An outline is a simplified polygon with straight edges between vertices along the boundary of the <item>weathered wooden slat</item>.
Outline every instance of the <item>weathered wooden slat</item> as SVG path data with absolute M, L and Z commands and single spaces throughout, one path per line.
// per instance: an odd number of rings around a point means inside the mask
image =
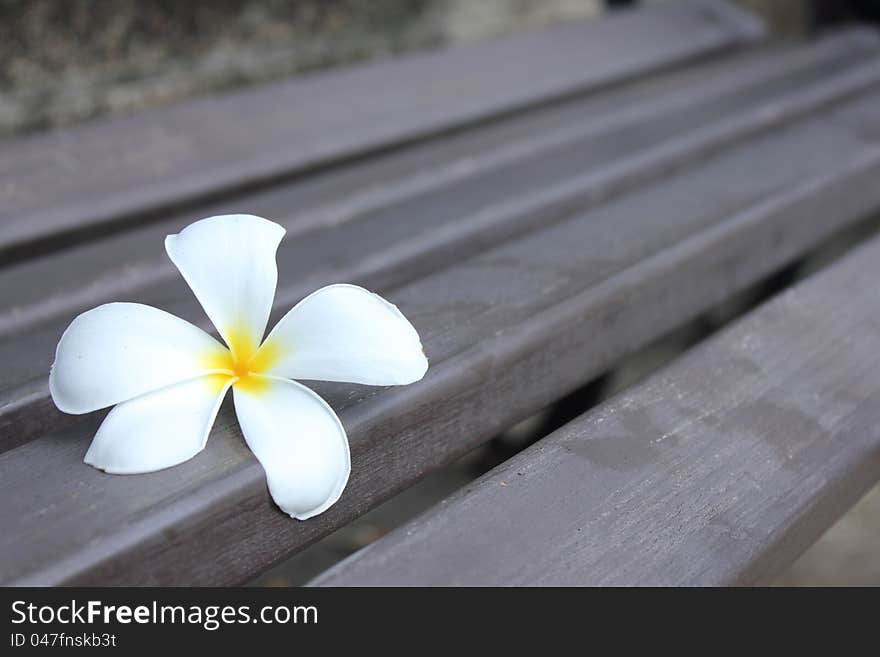
M 268 498 L 261 469 L 245 447 L 228 408 L 221 415 L 207 449 L 193 460 L 170 470 L 134 477 L 109 477 L 81 464 L 82 455 L 100 417 L 74 418 L 39 438 L 0 455 L 0 518 L 6 531 L 0 537 L 0 581 L 11 583 L 157 582 L 214 583 L 239 581 L 350 520 L 435 468 L 601 372 L 617 358 L 689 319 L 880 207 L 879 93 L 872 92 L 728 148 L 543 230 L 531 233 L 388 293 L 420 330 L 433 367 L 424 381 L 408 388 L 383 390 L 330 384 L 314 386 L 338 409 L 352 440 L 353 476 L 339 504 L 317 518 L 299 524 L 280 513 Z
M 880 244 L 877 238 L 841 262 L 769 302 L 636 387 L 613 398 L 490 472 L 447 500 L 326 572 L 312 583 L 322 585 L 720 585 L 763 583 L 778 575 L 880 477 Z
M 91 236 L 99 226 L 132 225 L 136 216 L 164 211 L 173 205 L 277 179 L 371 150 L 446 131 L 468 123 L 654 70 L 758 37 L 762 28 L 752 17 L 716 0 L 690 0 L 672 5 L 621 12 L 599 22 L 574 23 L 465 48 L 390 61 L 273 85 L 260 90 L 207 98 L 137 116 L 93 123 L 56 133 L 6 142 L 0 152 L 0 262 L 79 237 Z
M 664 92 L 649 94 L 641 84 L 586 101 L 573 102 L 461 137 L 461 143 L 424 147 L 315 182 L 312 187 L 285 188 L 240 200 L 240 207 L 278 218 L 274 210 L 305 205 L 307 209 L 281 219 L 293 233 L 281 247 L 281 310 L 315 286 L 336 280 L 355 280 L 373 287 L 391 288 L 494 243 L 549 224 L 614 194 L 743 139 L 817 111 L 880 82 L 877 35 L 854 30 L 817 44 L 682 73 L 650 83 Z M 45 375 L 57 340 L 72 315 L 98 303 L 123 298 L 159 305 L 203 324 L 205 319 L 161 252 L 162 237 L 187 221 L 181 216 L 156 225 L 103 240 L 0 272 L 0 290 L 10 305 L 0 315 L 0 359 L 7 363 L 0 377 L 0 429 L 9 428 L 3 450 L 51 427 Z M 419 162 L 424 168 L 409 178 L 400 176 Z M 633 100 L 642 100 L 634 109 L 627 109 Z

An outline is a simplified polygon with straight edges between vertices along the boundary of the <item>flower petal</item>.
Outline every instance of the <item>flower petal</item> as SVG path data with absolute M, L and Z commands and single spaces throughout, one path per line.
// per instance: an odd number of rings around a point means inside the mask
M 193 457 L 203 449 L 223 399 L 232 381 L 232 377 L 221 375 L 209 375 L 161 389 L 119 404 L 105 418 L 84 458 L 85 463 L 112 474 L 133 474 L 151 472 L 176 465 Z
M 146 305 L 130 303 L 111 303 L 96 308 L 80 315 L 72 322 L 60 339 L 49 381 L 50 392 L 57 407 L 64 412 L 78 414 L 94 411 L 166 386 L 206 374 L 214 369 L 211 364 L 228 353 L 222 345 L 202 330 L 168 313 Z
M 357 383 L 372 385 L 405 385 L 420 380 L 429 367 L 416 330 L 396 307 L 379 296 L 354 285 L 338 284 L 321 288 L 301 301 L 282 318 L 266 340 L 257 359 L 268 363 L 262 373 L 283 377 Z
M 280 225 L 265 219 L 251 215 L 222 215 L 208 218 L 191 224 L 178 234 L 167 236 L 165 243 L 167 253 L 191 288 L 211 320 L 229 347 L 242 358 L 246 358 L 255 351 L 263 337 L 274 298 L 277 281 L 276 250 L 286 230 Z
M 350 454 L 345 430 L 333 410 L 313 391 L 293 381 L 260 377 L 248 377 L 259 381 L 246 386 L 234 385 L 235 408 L 245 440 L 265 470 L 270 493 L 278 506 L 291 516 L 303 520 L 322 513 L 340 497 L 350 474 Z

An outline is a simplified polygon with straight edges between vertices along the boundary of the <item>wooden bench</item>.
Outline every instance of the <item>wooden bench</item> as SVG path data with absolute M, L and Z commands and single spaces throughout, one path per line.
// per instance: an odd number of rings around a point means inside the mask
M 340 563 L 312 583 L 323 585 L 730 585 L 767 583 L 816 540 L 826 528 L 880 478 L 880 287 L 880 241 L 878 237 L 841 263 L 796 286 L 630 390 L 619 395 L 527 449 L 433 509 Z
M 245 581 L 613 367 L 622 358 L 801 257 L 841 232 L 864 223 L 880 206 L 880 37 L 856 27 L 804 44 L 762 44 L 762 29 L 751 17 L 717 0 L 653 6 L 452 51 L 383 62 L 9 142 L 0 151 L 0 356 L 4 365 L 0 383 L 0 581 L 9 584 L 227 584 Z M 108 300 L 144 301 L 204 326 L 197 303 L 165 258 L 161 238 L 199 217 L 240 210 L 273 218 L 289 230 L 279 252 L 279 285 L 273 322 L 295 301 L 322 284 L 349 280 L 377 290 L 400 306 L 421 333 L 432 366 L 423 382 L 403 389 L 378 389 L 330 384 L 314 386 L 339 413 L 352 441 L 352 477 L 338 505 L 310 521 L 293 522 L 271 503 L 261 468 L 246 448 L 229 407 L 222 410 L 205 452 L 179 467 L 139 477 L 105 476 L 80 462 L 102 414 L 75 417 L 57 413 L 47 394 L 47 373 L 58 337 L 75 314 Z M 571 491 L 599 495 L 608 482 L 600 477 Z M 586 558 L 570 565 L 602 577 Z M 326 578 L 345 582 L 355 563 Z M 729 392 L 718 382 L 717 403 Z M 853 499 L 840 497 L 836 512 Z

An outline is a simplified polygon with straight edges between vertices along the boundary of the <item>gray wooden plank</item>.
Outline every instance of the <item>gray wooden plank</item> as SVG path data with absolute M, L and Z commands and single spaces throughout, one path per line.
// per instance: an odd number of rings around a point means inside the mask
M 721 585 L 766 583 L 781 572 L 880 477 L 880 239 L 876 238 L 838 264 L 791 289 L 680 358 L 660 372 L 547 437 L 420 516 L 317 577 L 315 585 Z
M 205 452 L 171 470 L 135 477 L 108 477 L 80 463 L 100 416 L 78 417 L 35 440 L 0 455 L 0 518 L 6 530 L 0 538 L 0 581 L 8 583 L 236 583 L 357 516 L 422 476 L 603 371 L 614 361 L 783 265 L 835 232 L 880 208 L 880 146 L 876 141 L 880 94 L 873 93 L 707 158 L 567 220 L 509 242 L 388 293 L 420 330 L 432 366 L 424 382 L 396 390 L 327 384 L 314 386 L 338 410 L 351 438 L 353 475 L 339 504 L 309 522 L 293 522 L 271 505 L 260 466 L 246 449 L 229 408 L 223 410 Z
M 754 18 L 718 0 L 689 0 L 678 3 L 617 13 L 602 21 L 573 23 L 464 48 L 387 61 L 216 97 L 210 97 L 131 117 L 93 123 L 46 135 L 7 141 L 0 152 L 0 261 L 22 257 L 35 242 L 47 246 L 94 234 L 97 227 L 131 225 L 141 216 L 231 189 L 239 189 L 291 175 L 358 154 L 434 134 L 553 98 L 581 92 L 759 37 L 762 28 Z
M 280 219 L 292 232 L 281 248 L 280 309 L 318 285 L 337 280 L 355 280 L 373 287 L 391 288 L 495 243 L 560 220 L 634 184 L 639 184 L 746 138 L 826 108 L 880 82 L 877 34 L 854 30 L 813 45 L 738 59 L 653 81 L 650 86 L 663 91 L 658 96 L 640 84 L 594 100 L 573 102 L 483 130 L 451 146 L 444 140 L 427 154 L 424 147 L 315 181 L 313 187 L 294 186 L 237 201 L 236 207 L 278 218 L 271 209 L 308 207 Z M 206 321 L 162 253 L 162 238 L 187 220 L 175 216 L 160 224 L 103 240 L 0 272 L 0 292 L 9 305 L 0 316 L 0 326 L 16 326 L 17 330 L 0 331 L 0 359 L 8 364 L 0 376 L 0 442 L 4 450 L 49 429 L 53 417 L 44 379 L 54 345 L 72 315 L 94 305 L 121 297 L 168 308 L 200 323 Z M 50 321 L 28 321 L 48 311 Z M 647 102 L 622 112 L 636 98 Z M 402 174 L 420 163 L 410 179 Z

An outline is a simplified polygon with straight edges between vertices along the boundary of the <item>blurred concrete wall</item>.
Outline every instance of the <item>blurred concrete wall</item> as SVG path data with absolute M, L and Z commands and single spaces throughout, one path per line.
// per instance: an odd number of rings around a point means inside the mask
M 217 90 L 276 79 L 308 71 L 404 52 L 483 39 L 560 21 L 598 16 L 606 9 L 604 0 L 221 0 L 185 2 L 159 0 L 0 0 L 0 136 L 66 124 L 102 115 L 126 113 Z M 779 34 L 798 34 L 809 21 L 807 0 L 736 0 L 757 13 Z
M 312 70 L 409 51 L 482 39 L 554 22 L 597 15 L 602 4 L 599 0 L 317 0 L 215 0 L 211 2 L 179 2 L 167 0 L 0 0 L 0 136 L 78 121 L 100 115 L 126 113 L 212 91 L 266 81 Z

